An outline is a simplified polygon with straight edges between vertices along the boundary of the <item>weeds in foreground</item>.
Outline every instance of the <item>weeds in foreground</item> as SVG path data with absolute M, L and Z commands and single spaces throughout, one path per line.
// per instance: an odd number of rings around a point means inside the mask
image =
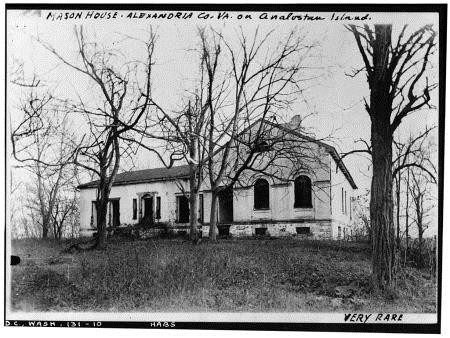
M 75 263 L 67 274 L 65 264 L 41 265 L 21 265 L 13 268 L 13 280 L 12 305 L 15 310 L 76 311 L 294 311 L 368 311 L 373 310 L 415 312 L 435 312 L 435 281 L 424 272 L 413 268 L 404 269 L 399 280 L 402 291 L 396 299 L 389 299 L 373 293 L 370 286 L 370 257 L 366 246 L 359 244 L 289 240 L 223 240 L 214 245 L 206 242 L 196 246 L 181 240 L 147 240 L 143 241 L 122 241 L 112 242 L 106 251 L 92 251 L 73 254 Z M 33 247 L 36 256 L 61 253 L 58 246 L 52 243 L 50 247 Z M 18 251 L 28 249 L 17 246 Z

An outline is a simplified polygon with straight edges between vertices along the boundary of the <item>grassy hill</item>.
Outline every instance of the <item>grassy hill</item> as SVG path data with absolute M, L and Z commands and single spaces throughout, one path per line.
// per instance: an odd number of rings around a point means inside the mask
M 259 239 L 221 240 L 217 243 L 202 242 L 199 246 L 179 239 L 134 240 L 115 240 L 110 243 L 107 250 L 82 252 L 71 255 L 60 253 L 69 243 L 50 240 L 17 240 L 12 242 L 12 254 L 20 256 L 22 261 L 19 265 L 11 267 L 12 275 L 11 306 L 14 311 L 87 311 L 204 312 L 211 311 L 238 312 L 351 312 L 413 312 L 428 313 L 436 311 L 436 280 L 429 272 L 411 267 L 401 267 L 398 280 L 398 292 L 380 295 L 372 290 L 370 278 L 370 247 L 360 243 L 287 239 Z

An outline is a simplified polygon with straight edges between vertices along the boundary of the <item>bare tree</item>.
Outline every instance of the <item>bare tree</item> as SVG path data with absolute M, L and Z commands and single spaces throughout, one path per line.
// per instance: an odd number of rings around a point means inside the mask
M 369 205 L 370 203 L 370 190 L 367 189 L 364 193 L 354 198 L 353 203 L 352 201 L 353 212 L 355 223 L 355 231 L 359 233 L 364 237 L 368 239 L 369 243 L 371 243 L 370 215 Z
M 186 103 L 180 112 L 171 113 L 158 104 L 158 119 L 153 123 L 163 129 L 158 132 L 150 133 L 148 127 L 140 130 L 140 134 L 152 139 L 162 140 L 165 145 L 159 152 L 153 147 L 145 147 L 156 154 L 167 168 L 172 166 L 175 161 L 183 160 L 189 164 L 190 172 L 189 190 L 190 212 L 191 239 L 197 240 L 198 196 L 200 185 L 205 178 L 209 178 L 212 197 L 210 217 L 210 240 L 216 240 L 217 206 L 219 193 L 233 185 L 244 171 L 252 168 L 261 152 L 258 151 L 259 141 L 266 134 L 275 129 L 273 124 L 268 124 L 268 119 L 273 119 L 276 110 L 288 108 L 303 88 L 299 83 L 307 79 L 301 64 L 315 46 L 305 44 L 303 35 L 299 37 L 293 32 L 273 50 L 265 50 L 274 31 L 262 35 L 257 28 L 250 42 L 241 31 L 236 45 L 213 29 L 200 28 L 198 32 L 199 40 L 199 47 L 196 51 L 199 57 L 199 74 L 194 90 L 188 92 Z M 278 130 L 277 138 L 273 134 L 270 142 L 274 144 L 280 141 L 285 131 Z M 164 161 L 161 150 L 171 154 L 169 161 Z M 180 188 L 184 193 L 184 188 L 180 184 Z
M 138 41 L 145 49 L 145 60 L 129 60 L 117 49 L 102 47 L 100 43 L 87 41 L 82 27 L 75 29 L 75 34 L 80 62 L 72 61 L 65 58 L 49 44 L 42 42 L 40 43 L 64 64 L 87 78 L 94 89 L 99 91 L 99 99 L 97 103 L 90 104 L 80 97 L 78 103 L 70 106 L 71 111 L 83 117 L 86 122 L 84 133 L 77 142 L 73 143 L 73 153 L 72 160 L 76 165 L 93 173 L 98 177 L 96 202 L 97 212 L 97 235 L 93 248 L 102 249 L 106 247 L 106 238 L 107 214 L 110 191 L 119 168 L 121 156 L 130 154 L 133 143 L 132 129 L 145 119 L 151 108 L 151 80 L 152 68 L 154 63 L 153 54 L 156 38 L 155 34 L 150 31 L 147 41 Z
M 436 88 L 438 84 L 430 83 L 427 74 L 431 64 L 430 57 L 435 51 L 436 41 L 436 33 L 431 26 L 425 26 L 406 37 L 406 26 L 401 30 L 396 41 L 392 41 L 392 25 L 375 25 L 373 29 L 367 25 L 360 27 L 351 24 L 348 28 L 353 34 L 359 51 L 365 64 L 358 72 L 365 70 L 370 91 L 370 102 L 365 101 L 366 110 L 371 119 L 371 152 L 373 169 L 370 212 L 372 235 L 372 268 L 375 285 L 381 288 L 393 287 L 395 260 L 395 240 L 393 221 L 393 201 L 392 192 L 393 186 L 392 153 L 393 135 L 405 117 L 422 108 L 431 108 L 431 102 L 430 91 Z
M 250 163 L 255 163 L 256 145 L 260 135 L 267 131 L 268 125 L 266 121 L 272 119 L 276 110 L 288 109 L 304 88 L 303 82 L 313 79 L 305 75 L 307 67 L 303 64 L 315 45 L 305 43 L 305 36 L 292 32 L 275 47 L 270 47 L 269 42 L 274 30 L 262 35 L 258 28 L 249 40 L 241 29 L 238 38 L 238 44 L 234 44 L 220 33 L 211 29 L 200 33 L 202 55 L 207 77 L 209 121 L 207 140 L 207 167 L 211 196 L 209 239 L 216 240 L 217 226 L 217 207 L 219 193 L 233 185 L 239 178 L 240 174 L 249 168 Z M 232 157 L 243 138 L 244 131 L 248 131 L 251 126 L 258 133 L 251 141 L 252 143 L 245 159 L 241 156 L 238 161 Z M 229 171 L 230 167 L 234 170 L 231 178 Z
M 414 212 L 412 218 L 413 222 L 416 223 L 418 240 L 418 251 L 421 255 L 423 244 L 423 238 L 425 231 L 429 228 L 430 222 L 429 216 L 435 205 L 430 191 L 431 189 L 431 185 L 435 183 L 431 180 L 429 176 L 415 170 L 411 170 L 411 182 L 409 192 L 411 194 L 412 206 Z
M 199 191 L 204 178 L 205 152 L 205 142 L 207 130 L 208 112 L 206 102 L 208 93 L 205 82 L 203 68 L 204 64 L 200 61 L 200 76 L 193 91 L 188 91 L 184 98 L 185 101 L 179 111 L 170 112 L 161 105 L 152 100 L 156 108 L 156 112 L 153 116 L 146 119 L 144 124 L 135 126 L 131 129 L 140 136 L 136 141 L 139 146 L 157 156 L 162 164 L 167 168 L 171 168 L 175 164 L 180 162 L 189 163 L 189 189 L 185 190 L 184 182 L 174 179 L 183 195 L 189 198 L 190 212 L 190 237 L 193 242 L 198 242 L 198 199 Z
M 397 248 L 400 248 L 401 238 L 400 220 L 401 208 L 402 183 L 406 178 L 408 186 L 409 184 L 409 169 L 414 168 L 429 176 L 431 180 L 436 181 L 434 172 L 436 171 L 434 165 L 429 156 L 424 156 L 429 153 L 425 148 L 430 146 L 430 142 L 426 142 L 431 131 L 435 129 L 435 127 L 425 127 L 425 130 L 416 136 L 410 135 L 406 141 L 402 141 L 398 139 L 394 139 L 394 152 L 395 158 L 393 161 L 393 174 L 395 185 L 395 200 L 396 222 L 396 238 Z M 407 203 L 405 209 L 406 214 L 408 214 L 409 195 L 409 187 L 408 187 L 404 193 L 406 195 Z M 403 178 L 402 174 L 405 169 L 407 170 L 407 176 Z M 406 230 L 406 236 L 408 236 L 408 231 Z
M 197 242 L 199 238 L 198 233 L 198 221 L 199 217 L 198 212 L 198 198 L 201 185 L 204 180 L 205 150 L 204 146 L 207 121 L 207 110 L 204 104 L 204 93 L 203 80 L 201 79 L 197 90 L 187 96 L 187 102 L 181 111 L 175 112 L 174 116 L 162 108 L 157 111 L 161 114 L 156 114 L 156 121 L 152 125 L 152 129 L 155 127 L 160 130 L 152 133 L 148 132 L 148 127 L 142 129 L 138 132 L 147 138 L 155 140 L 161 140 L 164 144 L 159 148 L 154 146 L 150 147 L 142 143 L 142 147 L 149 150 L 157 155 L 166 168 L 170 168 L 176 163 L 182 161 L 189 164 L 189 190 L 185 189 L 183 182 L 175 180 L 180 190 L 189 200 L 189 208 L 190 238 L 193 242 Z M 168 161 L 163 157 L 169 155 Z
M 70 154 L 69 145 L 72 135 L 68 127 L 69 122 L 67 114 L 60 110 L 58 102 L 49 91 L 42 86 L 35 75 L 31 81 L 26 82 L 21 75 L 20 79 L 13 78 L 13 83 L 26 90 L 18 109 L 23 118 L 11 129 L 11 142 L 13 155 L 18 164 L 14 166 L 14 170 L 31 173 L 32 181 L 28 185 L 28 192 L 33 194 L 32 202 L 27 205 L 40 217 L 34 217 L 41 230 L 41 237 L 47 238 L 52 227 L 58 201 L 62 197 L 64 188 L 73 185 L 73 167 L 68 160 Z

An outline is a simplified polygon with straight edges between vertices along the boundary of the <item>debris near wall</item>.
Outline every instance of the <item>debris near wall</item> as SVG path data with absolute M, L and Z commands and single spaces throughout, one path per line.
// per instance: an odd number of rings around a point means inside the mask
M 160 223 L 155 223 L 150 226 L 148 225 L 136 224 L 130 225 L 128 224 L 124 224 L 109 231 L 109 235 L 112 237 L 121 238 L 137 239 L 160 238 L 166 238 L 187 237 L 189 234 L 189 226 L 185 225 L 173 226 L 174 225 L 169 223 L 163 222 L 158 222 Z

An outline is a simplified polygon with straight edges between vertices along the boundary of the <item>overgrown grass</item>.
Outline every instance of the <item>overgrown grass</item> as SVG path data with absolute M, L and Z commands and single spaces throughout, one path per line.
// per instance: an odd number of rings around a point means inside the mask
M 26 258 L 19 266 L 12 267 L 12 306 L 15 311 L 141 311 L 255 311 L 323 312 L 332 311 L 435 312 L 436 307 L 436 286 L 433 277 L 425 272 L 414 268 L 405 268 L 400 275 L 399 281 L 400 291 L 395 299 L 387 299 L 381 295 L 373 293 L 370 286 L 370 255 L 365 244 L 313 241 L 303 241 L 292 239 L 262 240 L 221 240 L 217 244 L 205 242 L 197 246 L 179 239 L 178 240 L 112 241 L 107 250 L 83 252 L 72 255 L 60 253 L 67 244 L 50 241 L 14 241 L 12 253 Z M 37 256 L 38 260 L 26 260 Z

